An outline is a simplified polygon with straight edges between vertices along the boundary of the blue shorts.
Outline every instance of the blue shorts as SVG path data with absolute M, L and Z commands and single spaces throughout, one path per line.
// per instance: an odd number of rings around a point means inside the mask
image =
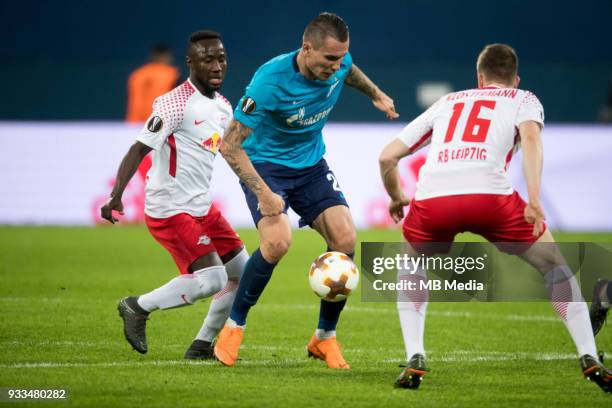
M 265 162 L 253 163 L 255 169 L 272 191 L 280 195 L 285 201 L 285 208 L 283 212 L 287 213 L 289 206 L 300 216 L 299 226 L 312 226 L 313 221 L 326 209 L 338 205 L 349 206 L 335 176 L 328 166 L 325 160 L 321 159 L 318 163 L 313 166 L 302 169 L 295 169 L 277 164 Z M 240 183 L 253 219 L 256 226 L 263 216 L 259 213 L 257 196 L 241 181 Z

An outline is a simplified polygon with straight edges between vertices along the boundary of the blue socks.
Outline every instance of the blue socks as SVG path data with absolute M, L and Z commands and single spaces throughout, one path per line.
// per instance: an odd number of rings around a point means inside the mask
M 320 301 L 320 309 L 319 320 L 317 328 L 321 330 L 328 331 L 335 331 L 339 318 L 340 314 L 345 306 L 347 299 L 339 302 L 330 302 L 323 300 Z M 352 259 L 354 258 L 354 253 L 348 254 L 348 256 Z M 332 251 L 332 249 L 328 248 L 328 251 Z
M 276 264 L 272 264 L 266 261 L 258 248 L 257 250 L 253 252 L 246 266 L 238 287 L 235 300 L 229 317 L 238 325 L 243 327 L 246 323 L 246 318 L 251 307 L 255 305 L 271 277 Z M 335 331 L 340 315 L 347 301 L 331 302 L 321 300 L 318 328 L 325 331 Z M 347 254 L 352 260 L 355 253 Z
M 246 325 L 246 318 L 250 308 L 256 304 L 260 296 L 270 279 L 276 264 L 269 263 L 262 257 L 259 247 L 251 256 L 246 265 L 237 290 L 236 297 L 231 310 L 230 317 L 237 325 L 242 326 Z
M 318 324 L 317 328 L 326 331 L 332 331 L 336 330 L 336 326 L 338 322 L 340 314 L 343 309 L 345 305 L 347 300 L 346 299 L 339 302 L 331 302 L 323 300 L 320 301 L 320 311 Z

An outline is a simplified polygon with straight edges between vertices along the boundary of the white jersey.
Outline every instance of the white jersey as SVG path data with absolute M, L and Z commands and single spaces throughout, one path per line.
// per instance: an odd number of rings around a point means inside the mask
M 221 144 L 222 136 L 232 117 L 232 106 L 219 92 L 211 99 L 201 94 L 191 82 L 187 81 L 154 101 L 152 114 L 136 140 L 154 149 L 152 166 L 146 177 L 145 213 L 152 218 L 167 218 L 182 212 L 195 216 L 203 216 L 207 214 L 211 205 L 210 182 L 213 169 L 213 162 Z
M 519 144 L 518 126 L 524 121 L 534 121 L 543 126 L 544 122 L 543 107 L 535 95 L 527 91 L 511 88 L 500 88 L 491 87 L 451 93 L 443 97 L 422 114 L 404 128 L 397 138 L 410 148 L 412 152 L 431 143 L 426 162 L 420 170 L 415 196 L 416 200 L 452 195 L 471 194 L 497 194 L 506 195 L 514 193 L 506 174 L 507 167 Z

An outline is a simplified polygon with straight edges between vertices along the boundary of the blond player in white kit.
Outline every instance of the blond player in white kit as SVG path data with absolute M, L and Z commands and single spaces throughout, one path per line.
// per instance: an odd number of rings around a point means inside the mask
M 410 205 L 410 210 L 404 221 L 403 234 L 415 256 L 423 252 L 426 243 L 447 243 L 441 246 L 449 248 L 457 233 L 468 231 L 482 235 L 503 251 L 519 255 L 542 273 L 554 308 L 565 324 L 577 348 L 584 376 L 595 382 L 606 392 L 612 392 L 612 373 L 595 357 L 597 353 L 588 311 L 573 273 L 557 252 L 549 249 L 554 245 L 531 245 L 537 242 L 553 243 L 554 239 L 544 223 L 544 212 L 539 201 L 543 158 L 540 134 L 544 124 L 543 108 L 536 96 L 530 92 L 518 88 L 518 59 L 514 50 L 506 44 L 493 44 L 485 47 L 478 57 L 477 66 L 478 88 L 445 95 L 427 110 L 404 128 L 397 138 L 386 146 L 380 156 L 380 169 L 385 187 L 391 199 L 389 211 L 394 221 L 399 222 L 404 216 L 404 206 Z M 417 388 L 427 371 L 423 341 L 425 316 L 429 294 L 424 290 L 398 294 L 398 307 L 408 364 L 394 384 L 400 388 Z M 430 144 L 426 162 L 420 170 L 414 199 L 410 201 L 401 189 L 397 165 L 399 160 Z M 524 202 L 508 181 L 505 171 L 520 143 L 523 150 L 523 170 L 528 192 L 528 203 Z M 405 279 L 426 280 L 426 271 L 420 269 L 413 275 L 406 275 Z
M 239 237 L 212 202 L 210 184 L 215 159 L 225 130 L 232 118 L 232 106 L 219 92 L 227 69 L 227 57 L 219 34 L 207 29 L 192 34 L 189 41 L 186 61 L 190 71 L 189 79 L 171 91 L 155 99 L 152 114 L 121 163 L 109 201 L 101 208 L 101 216 L 114 224 L 117 220 L 111 211 L 123 212 L 121 196 L 143 158 L 153 149 L 153 163 L 146 179 L 145 218 L 148 229 L 155 239 L 170 252 L 181 274 L 161 287 L 143 295 L 127 297 L 119 301 L 118 310 L 123 319 L 125 337 L 135 350 L 143 354 L 148 350 L 145 331 L 149 313 L 155 310 L 174 308 L 193 304 L 198 300 L 215 295 L 201 329 L 185 354 L 188 359 L 213 359 L 212 343 L 228 317 L 248 255 Z

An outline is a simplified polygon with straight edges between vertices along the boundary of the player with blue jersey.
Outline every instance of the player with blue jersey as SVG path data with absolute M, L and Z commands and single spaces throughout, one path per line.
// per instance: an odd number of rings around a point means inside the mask
M 335 176 L 323 158 L 325 147 L 322 137 L 322 130 L 345 84 L 361 91 L 371 99 L 374 105 L 391 119 L 398 117 L 392 100 L 373 83 L 353 62 L 350 53 L 348 28 L 341 18 L 331 13 L 322 13 L 309 23 L 304 32 L 301 49 L 274 58 L 260 67 L 253 77 L 235 111 L 234 118 L 225 135 L 220 151 L 239 178 L 251 213 L 260 235 L 260 248 L 255 251 L 246 266 L 230 316 L 216 343 L 215 356 L 224 364 L 230 366 L 235 363 L 243 335 L 248 311 L 257 301 L 269 280 L 275 267 L 288 250 L 292 240 L 290 223 L 286 213 L 290 206 L 300 217 L 300 225 L 313 227 L 325 240 L 329 249 L 353 256 L 356 237 L 355 229 L 348 205 Z M 336 326 L 345 302 L 329 302 L 321 300 L 318 326 L 308 345 L 309 355 L 325 361 L 330 368 L 349 369 L 336 340 Z

